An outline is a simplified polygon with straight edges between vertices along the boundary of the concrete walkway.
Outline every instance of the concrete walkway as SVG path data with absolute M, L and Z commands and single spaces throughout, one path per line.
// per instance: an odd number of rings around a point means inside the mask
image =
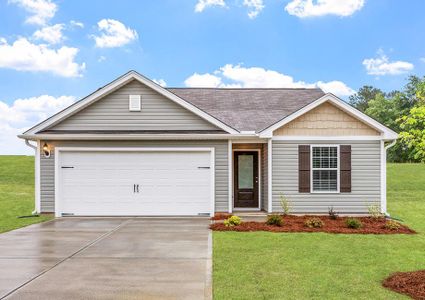
M 211 299 L 211 235 L 208 228 L 209 220 L 205 218 L 64 218 L 34 225 L 0 235 L 0 298 L 13 299 Z

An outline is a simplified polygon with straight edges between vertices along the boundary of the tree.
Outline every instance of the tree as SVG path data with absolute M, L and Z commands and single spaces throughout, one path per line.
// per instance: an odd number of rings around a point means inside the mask
M 425 162 L 425 105 L 414 107 L 410 110 L 410 115 L 401 117 L 399 120 L 400 124 L 400 128 L 403 130 L 400 134 L 400 141 L 407 145 L 409 156 L 409 160 L 419 162 Z
M 360 110 L 360 111 L 365 112 L 368 107 L 369 101 L 375 99 L 377 95 L 384 95 L 384 94 L 380 89 L 370 86 L 364 85 L 366 86 L 361 87 L 357 93 L 353 95 L 349 96 L 349 103 L 353 106 Z

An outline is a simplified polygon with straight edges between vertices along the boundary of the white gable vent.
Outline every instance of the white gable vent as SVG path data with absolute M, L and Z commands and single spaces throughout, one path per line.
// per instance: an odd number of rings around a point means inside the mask
M 141 111 L 141 96 L 139 95 L 129 95 L 129 111 Z

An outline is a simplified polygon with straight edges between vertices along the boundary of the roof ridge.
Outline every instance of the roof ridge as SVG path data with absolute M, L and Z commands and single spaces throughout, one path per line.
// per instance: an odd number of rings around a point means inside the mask
M 165 89 L 190 89 L 209 90 L 318 90 L 323 91 L 322 89 L 317 87 L 318 88 L 226 88 L 208 87 L 165 87 Z

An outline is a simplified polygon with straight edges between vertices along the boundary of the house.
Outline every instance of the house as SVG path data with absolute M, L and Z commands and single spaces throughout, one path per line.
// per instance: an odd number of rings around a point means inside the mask
M 316 89 L 163 88 L 135 71 L 130 71 L 81 100 L 33 127 L 18 137 L 36 143 L 36 211 L 43 213 L 54 213 L 57 217 L 69 215 L 98 216 L 139 215 L 143 216 L 182 215 L 211 215 L 217 212 L 252 211 L 279 212 L 281 194 L 291 201 L 294 213 L 327 213 L 329 206 L 340 213 L 354 214 L 367 212 L 367 206 L 373 204 L 380 205 L 382 212 L 386 212 L 386 149 L 397 139 L 397 134 L 335 96 Z

